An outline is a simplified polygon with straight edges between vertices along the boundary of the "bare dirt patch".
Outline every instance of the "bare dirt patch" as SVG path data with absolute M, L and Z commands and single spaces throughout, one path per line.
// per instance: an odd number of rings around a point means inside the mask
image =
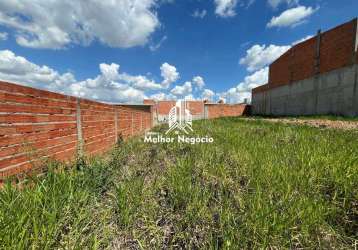
M 357 130 L 358 128 L 358 121 L 345 121 L 339 120 L 317 119 L 307 119 L 287 118 L 263 118 L 262 120 L 270 122 L 290 124 L 305 125 L 320 128 L 339 129 L 346 130 Z M 251 119 L 253 118 L 249 118 L 247 119 Z

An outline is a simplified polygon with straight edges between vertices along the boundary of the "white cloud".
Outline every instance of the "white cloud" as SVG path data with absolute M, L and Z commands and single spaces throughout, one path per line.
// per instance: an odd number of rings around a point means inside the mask
M 134 1 L 124 0 L 94 0 L 90 1 L 84 0 L 65 0 L 57 1 L 39 0 L 35 1 L 29 0 L 4 0 L 0 2 L 0 25 L 10 27 L 16 31 L 15 37 L 18 44 L 26 47 L 59 49 L 74 44 L 88 45 L 94 40 L 98 40 L 104 44 L 114 47 L 126 48 L 146 44 L 150 35 L 161 25 L 154 10 L 157 0 L 138 0 Z
M 119 86 L 130 86 L 140 90 L 146 91 L 151 90 L 158 90 L 162 88 L 161 84 L 156 83 L 152 80 L 151 80 L 146 77 L 141 75 L 133 76 L 126 73 L 125 72 L 121 73 L 119 71 L 120 66 L 114 63 L 110 64 L 101 63 L 99 66 L 101 74 L 95 78 L 84 81 L 85 86 L 89 88 L 95 88 L 101 86 L 112 87 L 116 88 Z
M 11 50 L 0 50 L 0 79 L 25 85 L 34 87 L 86 98 L 109 102 L 124 103 L 135 103 L 142 102 L 144 98 L 147 98 L 147 92 L 151 93 L 151 98 L 160 100 L 163 99 L 177 99 L 179 95 L 182 98 L 186 96 L 190 97 L 192 90 L 192 82 L 186 82 L 181 86 L 175 86 L 168 94 L 162 90 L 167 89 L 170 84 L 179 78 L 179 74 L 174 66 L 164 63 L 161 67 L 161 71 L 163 78 L 162 83 L 157 83 L 143 75 L 131 75 L 125 72 L 120 72 L 121 66 L 115 63 L 108 64 L 104 63 L 99 64 L 99 69 L 100 73 L 97 76 L 83 80 L 77 80 L 72 73 L 66 72 L 62 74 L 46 65 L 42 66 L 35 64 L 20 56 L 15 55 Z M 164 92 L 153 93 L 153 91 L 160 91 Z M 197 78 L 199 83 L 201 78 Z
M 192 86 L 191 82 L 187 81 L 182 85 L 181 86 L 179 85 L 175 86 L 170 92 L 172 92 L 170 93 L 176 96 L 186 96 L 190 94 L 191 94 L 192 90 Z
M 200 76 L 197 76 L 193 78 L 192 81 L 198 88 L 198 89 L 202 89 L 205 85 L 205 83 L 204 79 Z
M 154 94 L 150 96 L 150 100 L 151 99 L 158 101 L 166 100 L 167 97 L 165 93 L 161 92 Z
M 197 8 L 197 11 L 196 9 L 192 15 L 193 17 L 197 18 L 201 18 L 201 19 L 205 17 L 207 13 L 207 11 L 205 10 L 199 11 Z
M 204 89 L 203 93 L 202 94 L 202 99 L 205 100 L 213 101 L 213 99 L 215 96 L 215 94 L 212 90 L 208 89 Z
M 180 76 L 178 72 L 177 71 L 176 67 L 171 65 L 167 63 L 163 63 L 161 67 L 160 66 L 161 74 L 161 75 L 163 78 L 164 79 L 161 85 L 165 88 L 167 88 L 171 85 L 170 84 L 178 80 Z
M 299 4 L 299 0 L 268 0 L 268 4 L 273 8 L 277 8 L 280 5 L 284 3 L 285 3 L 290 6 L 293 5 L 297 5 Z
M 249 102 L 251 98 L 251 90 L 268 82 L 268 77 L 269 69 L 268 65 L 274 61 L 293 46 L 298 43 L 307 40 L 313 36 L 307 36 L 303 38 L 294 42 L 290 45 L 283 46 L 273 45 L 265 46 L 267 45 L 255 45 L 248 49 L 245 57 L 240 59 L 240 64 L 246 66 L 249 72 L 255 72 L 245 77 L 244 81 L 240 82 L 236 87 L 231 88 L 225 92 L 218 95 L 231 103 L 237 103 L 243 102 L 246 98 Z
M 220 16 L 223 17 L 232 17 L 236 15 L 235 9 L 237 5 L 238 1 L 236 0 L 214 0 L 214 2 L 216 6 L 215 13 Z
M 104 63 L 99 64 L 99 69 L 100 73 L 97 76 L 83 80 L 78 81 L 72 73 L 66 72 L 62 74 L 51 68 L 46 65 L 42 66 L 35 64 L 20 56 L 15 55 L 11 50 L 0 50 L 0 79 L 25 85 L 34 87 L 86 98 L 109 102 L 124 103 L 135 103 L 142 102 L 144 98 L 147 98 L 147 92 L 151 93 L 151 98 L 158 99 L 177 99 L 178 96 L 183 97 L 192 95 L 192 82 L 186 82 L 181 86 L 177 86 L 172 89 L 170 93 L 162 92 L 153 93 L 153 91 L 158 91 L 167 89 L 170 84 L 179 78 L 179 74 L 174 66 L 164 63 L 161 67 L 161 71 L 163 78 L 162 83 L 157 83 L 143 75 L 131 75 L 125 72 L 120 72 L 121 66 L 115 63 L 108 64 Z
M 140 75 L 136 76 L 132 76 L 125 73 L 124 73 L 120 75 L 119 79 L 136 88 L 144 90 L 158 90 L 162 89 L 162 85 L 154 82 L 155 81 L 151 80 L 144 76 Z
M 192 101 L 199 100 L 197 99 L 191 94 L 187 95 L 184 97 L 184 100 Z
M 20 56 L 16 56 L 12 51 L 8 50 L 2 50 L 0 53 L 0 79 L 21 83 L 31 86 L 38 87 L 53 89 L 62 86 L 67 83 L 71 83 L 75 81 L 74 76 L 70 73 L 61 74 L 47 66 L 40 66 L 33 63 L 29 61 L 25 58 Z
M 312 7 L 298 6 L 299 7 L 289 9 L 285 11 L 278 16 L 277 17 L 273 17 L 269 23 L 267 25 L 268 28 L 277 27 L 294 27 L 306 21 L 306 19 L 318 10 L 318 8 L 314 9 Z
M 156 44 L 153 44 L 149 46 L 149 49 L 153 52 L 159 49 L 162 45 L 167 39 L 167 36 L 163 36 L 160 41 Z
M 257 44 L 254 45 L 246 51 L 246 56 L 240 59 L 239 64 L 246 66 L 248 71 L 251 72 L 255 71 L 267 66 L 273 62 L 292 47 L 297 44 L 307 40 L 313 37 L 312 35 L 309 35 L 293 42 L 289 45 L 285 45 L 281 46 L 272 44 L 267 46 L 265 44 L 261 45 Z
M 235 87 L 231 88 L 227 91 L 223 93 L 220 94 L 220 97 L 225 99 L 227 102 L 232 103 L 241 103 L 245 101 L 245 99 L 250 100 L 251 98 L 251 91 L 252 89 L 267 83 L 268 81 L 268 73 L 269 69 L 270 68 L 266 67 L 261 69 L 246 77 L 245 77 L 244 81 L 240 83 Z
M 0 41 L 4 41 L 8 39 L 8 33 L 4 32 L 0 32 Z
M 15 55 L 11 50 L 4 50 L 0 52 L 0 79 L 7 81 L 19 83 L 38 88 L 45 89 L 71 95 L 110 102 L 141 102 L 146 96 L 147 91 L 159 90 L 164 89 L 161 83 L 157 83 L 142 75 L 138 75 L 134 76 L 120 71 L 120 65 L 114 63 L 110 64 L 102 63 L 99 66 L 100 74 L 93 78 L 89 78 L 85 80 L 78 81 L 72 73 L 67 72 L 62 74 L 47 66 L 40 66 L 29 61 L 23 57 Z M 173 93 L 184 96 L 190 94 L 192 90 L 190 81 L 182 86 L 178 86 L 173 89 Z M 163 96 L 160 91 L 156 96 L 158 98 L 177 98 L 172 94 Z M 173 80 L 177 77 L 171 78 L 168 76 L 163 81 Z M 163 64 L 165 68 L 175 67 L 168 64 Z M 168 71 L 172 73 L 177 71 Z
M 292 46 L 288 46 L 268 45 L 270 46 L 262 45 L 256 45 L 258 44 L 254 45 L 249 49 L 248 49 L 246 53 L 247 53 L 245 57 L 240 59 L 240 64 L 246 66 L 248 71 L 252 72 L 266 66 L 274 61 L 280 56 L 288 50 Z

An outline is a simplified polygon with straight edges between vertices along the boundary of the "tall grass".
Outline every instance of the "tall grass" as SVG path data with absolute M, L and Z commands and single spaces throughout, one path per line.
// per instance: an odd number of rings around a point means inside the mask
M 44 177 L 32 181 L 30 187 L 20 190 L 8 184 L 0 193 L 0 232 L 2 248 L 135 248 L 151 249 L 170 248 L 234 249 L 250 248 L 352 248 L 358 237 L 357 209 L 358 191 L 358 132 L 320 129 L 309 127 L 267 123 L 263 121 L 249 122 L 239 119 L 228 118 L 209 121 L 201 121 L 194 124 L 195 135 L 212 136 L 216 141 L 212 144 L 157 144 L 143 143 L 143 138 L 135 138 L 115 148 L 109 160 L 95 160 L 81 170 L 51 171 Z M 163 132 L 165 128 L 156 128 Z
M 98 247 L 102 245 L 108 245 L 107 232 L 112 229 L 106 223 L 111 215 L 110 211 L 102 203 L 102 195 L 108 187 L 110 179 L 104 161 L 92 160 L 91 166 L 80 171 L 74 168 L 69 170 L 58 164 L 54 163 L 49 165 L 49 172 L 43 177 L 29 179 L 21 189 L 8 182 L 0 192 L 0 249 L 28 249 L 81 248 L 88 246 Z

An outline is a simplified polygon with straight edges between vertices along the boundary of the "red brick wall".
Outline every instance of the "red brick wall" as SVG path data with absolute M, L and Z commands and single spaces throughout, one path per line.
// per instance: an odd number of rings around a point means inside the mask
M 122 105 L 117 105 L 118 113 L 118 118 L 117 122 L 118 130 L 118 135 L 124 136 L 122 138 L 127 138 L 131 136 L 140 134 L 143 131 L 150 129 L 153 126 L 152 121 L 152 113 L 148 111 L 150 111 L 150 106 Z
M 187 101 L 187 108 L 193 116 L 194 115 L 199 115 L 204 113 L 204 108 L 203 101 Z M 169 112 L 171 108 L 175 106 L 176 102 L 177 101 L 158 101 L 156 105 L 158 112 L 159 115 L 168 115 Z
M 316 47 L 317 39 L 318 38 L 314 37 L 296 45 L 289 50 L 283 55 L 278 59 L 270 65 L 269 74 L 269 86 L 274 87 L 284 85 L 293 81 L 297 81 L 312 77 L 315 73 L 315 65 Z
M 152 99 L 144 99 L 143 102 L 143 104 L 148 105 L 155 105 L 155 101 Z
M 171 108 L 175 106 L 176 102 L 177 101 L 158 101 L 157 106 L 158 115 L 168 115 L 169 112 Z
M 228 104 L 208 104 L 204 106 L 207 110 L 208 114 L 208 118 L 210 119 L 222 117 L 227 117 L 242 116 L 248 113 L 248 111 L 249 105 L 243 104 L 232 104 L 234 105 Z
M 290 81 L 291 75 L 290 70 L 290 62 L 292 55 L 292 49 L 291 49 L 285 53 L 269 66 L 269 84 L 273 86 L 278 86 L 286 84 Z
M 292 55 L 290 65 L 290 71 L 291 76 L 290 77 L 289 82 L 297 81 L 309 78 L 315 75 L 315 63 L 316 55 L 317 37 L 314 37 L 305 41 L 294 46 L 291 51 Z
M 262 85 L 253 89 L 252 90 L 252 94 L 254 94 L 264 92 L 268 90 L 269 90 L 269 84 L 264 84 L 266 85 Z
M 51 158 L 66 161 L 74 159 L 79 148 L 77 129 L 77 98 L 0 81 L 0 182 L 5 177 L 39 167 L 44 159 Z M 94 155 L 108 150 L 115 144 L 117 136 L 123 133 L 124 138 L 141 133 L 152 126 L 152 117 L 150 106 L 110 105 L 92 101 L 80 99 L 79 103 L 83 141 L 83 150 L 86 155 Z M 117 135 L 116 134 L 116 116 L 117 118 Z
M 339 26 L 322 34 L 321 38 L 320 57 L 320 73 L 328 72 L 335 69 L 347 66 L 352 64 L 352 60 L 354 44 L 354 37 L 356 34 L 355 25 L 354 21 L 347 23 Z
M 187 101 L 187 108 L 193 116 L 194 115 L 200 115 L 204 113 L 204 106 L 203 101 Z
M 89 155 L 93 155 L 104 152 L 110 149 L 113 145 L 115 141 L 115 110 L 114 106 L 93 101 L 85 100 L 81 100 L 80 103 L 82 126 L 83 139 L 84 145 L 84 152 Z

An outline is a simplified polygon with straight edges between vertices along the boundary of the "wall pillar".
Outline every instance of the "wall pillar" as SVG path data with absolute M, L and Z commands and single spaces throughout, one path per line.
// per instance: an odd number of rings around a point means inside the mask
M 358 19 L 356 18 L 353 20 L 354 24 L 353 35 L 354 33 L 353 40 L 353 47 L 352 60 L 352 64 L 354 65 L 354 85 L 353 89 L 352 108 L 352 115 L 357 116 L 358 114 L 358 89 L 358 68 L 356 64 L 358 63 Z
M 131 133 L 132 137 L 134 133 L 134 129 L 133 124 L 134 126 L 134 121 L 133 112 L 131 112 Z
M 141 133 L 143 130 L 143 113 L 141 113 Z
M 315 57 L 315 70 L 314 74 L 316 75 L 320 73 L 320 55 L 321 39 L 321 30 L 318 30 L 316 37 L 317 41 L 316 39 Z
M 77 136 L 77 145 L 78 143 L 77 150 L 78 156 L 81 157 L 84 155 L 83 142 L 82 124 L 81 115 L 80 99 L 78 97 L 76 100 L 76 118 Z

